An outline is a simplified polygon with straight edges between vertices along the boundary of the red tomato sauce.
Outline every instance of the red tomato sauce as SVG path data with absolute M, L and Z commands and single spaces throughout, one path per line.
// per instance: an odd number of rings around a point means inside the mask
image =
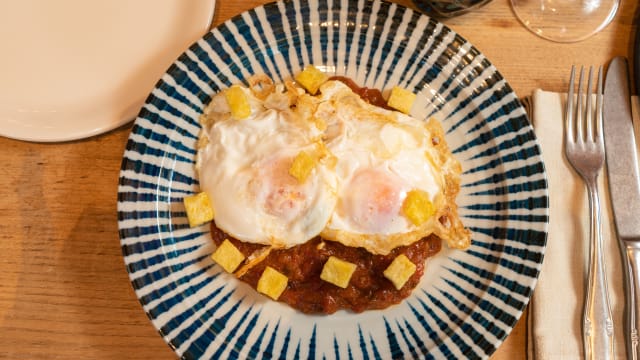
M 387 255 L 374 255 L 362 248 L 347 247 L 337 242 L 323 240 L 319 236 L 303 244 L 287 249 L 273 251 L 261 262 L 244 274 L 240 279 L 255 288 L 266 266 L 270 266 L 288 277 L 288 285 L 278 300 L 283 302 L 305 313 L 317 313 L 330 314 L 342 309 L 358 312 L 375 309 L 382 309 L 398 303 L 410 295 L 412 291 L 418 284 L 424 272 L 425 262 L 427 258 L 438 253 L 441 247 L 441 239 L 433 235 L 406 246 L 396 248 Z M 357 267 L 348 284 L 344 289 L 320 279 L 320 274 L 325 263 L 332 255 L 349 262 L 354 263 Z M 417 267 L 416 271 L 401 289 L 397 290 L 391 282 L 382 274 L 398 254 L 405 254 Z M 220 245 L 227 238 L 246 256 L 263 247 L 262 245 L 243 243 L 227 235 L 213 224 L 212 229 L 212 236 L 216 245 Z
M 363 87 L 358 86 L 354 81 L 349 78 L 341 76 L 333 76 L 328 79 L 331 80 L 337 80 L 342 82 L 351 88 L 352 91 L 360 96 L 364 100 L 373 105 L 390 110 L 392 110 L 387 104 L 386 100 L 384 99 L 380 90 Z

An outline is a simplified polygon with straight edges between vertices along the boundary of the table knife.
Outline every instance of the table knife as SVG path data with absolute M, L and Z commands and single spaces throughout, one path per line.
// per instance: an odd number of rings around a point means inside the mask
M 631 109 L 629 75 L 627 59 L 622 57 L 616 57 L 610 62 L 607 72 L 604 91 L 603 108 L 604 123 L 603 128 L 606 152 L 606 163 L 609 187 L 617 236 L 622 254 L 625 273 L 625 297 L 626 301 L 625 316 L 625 339 L 627 358 L 638 360 L 638 331 L 640 324 L 640 176 Z

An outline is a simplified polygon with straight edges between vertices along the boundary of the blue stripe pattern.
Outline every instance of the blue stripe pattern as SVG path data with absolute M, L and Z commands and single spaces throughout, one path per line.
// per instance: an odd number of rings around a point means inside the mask
M 187 49 L 157 83 L 135 121 L 123 157 L 118 190 L 118 221 L 123 256 L 132 284 L 145 312 L 166 342 L 181 358 L 278 359 L 428 359 L 489 358 L 519 319 L 536 284 L 546 245 L 549 203 L 546 176 L 537 141 L 522 106 L 507 82 L 481 52 L 442 23 L 396 4 L 378 0 L 283 0 L 252 9 L 223 23 Z M 357 314 L 342 312 L 329 316 L 308 316 L 264 297 L 220 269 L 209 257 L 214 248 L 207 225 L 189 228 L 181 199 L 200 190 L 194 167 L 199 129 L 198 118 L 214 93 L 257 73 L 265 73 L 280 82 L 290 78 L 308 64 L 314 64 L 330 74 L 347 76 L 363 86 L 387 90 L 396 85 L 413 90 L 419 97 L 411 115 L 424 119 L 435 117 L 443 123 L 448 144 L 463 167 L 458 203 L 460 216 L 473 235 L 473 245 L 466 251 L 446 249 L 427 262 L 424 278 L 408 299 L 388 309 Z

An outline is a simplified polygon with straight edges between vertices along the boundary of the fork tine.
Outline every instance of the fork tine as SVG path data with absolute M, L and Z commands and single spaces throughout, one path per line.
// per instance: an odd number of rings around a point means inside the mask
M 575 66 L 572 66 L 571 71 L 569 82 L 568 94 L 566 103 L 565 120 L 565 141 L 570 142 L 575 142 L 574 129 L 574 116 L 573 112 L 574 106 L 574 90 L 575 70 Z
M 600 144 L 604 145 L 603 132 L 603 66 L 601 65 L 598 71 L 598 75 L 596 98 L 596 139 Z
M 584 91 L 583 93 L 584 67 L 581 65 L 578 83 L 577 96 L 577 107 L 575 116 L 576 120 L 575 138 L 578 143 L 583 143 L 585 138 L 584 131 L 585 126 L 584 125 Z
M 586 92 L 586 105 L 584 110 L 585 112 L 584 116 L 585 118 L 585 140 L 589 142 L 593 142 L 594 138 L 593 114 L 592 107 L 592 86 L 593 70 L 593 66 L 590 66 L 589 69 Z

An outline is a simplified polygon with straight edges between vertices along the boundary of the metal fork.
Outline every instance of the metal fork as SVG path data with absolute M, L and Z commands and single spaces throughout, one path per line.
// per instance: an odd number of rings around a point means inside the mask
M 588 286 L 585 296 L 583 319 L 583 336 L 584 354 L 586 359 L 614 359 L 613 321 L 610 308 L 603 252 L 600 203 L 598 191 L 597 180 L 603 166 L 605 155 L 604 143 L 602 130 L 603 118 L 602 114 L 603 88 L 602 65 L 599 69 L 596 90 L 596 104 L 595 113 L 592 106 L 592 88 L 593 66 L 589 70 L 589 76 L 585 96 L 583 89 L 584 68 L 581 67 L 577 93 L 574 97 L 575 65 L 571 71 L 565 117 L 565 154 L 570 163 L 583 179 L 588 192 L 590 215 L 590 249 L 588 279 Z

